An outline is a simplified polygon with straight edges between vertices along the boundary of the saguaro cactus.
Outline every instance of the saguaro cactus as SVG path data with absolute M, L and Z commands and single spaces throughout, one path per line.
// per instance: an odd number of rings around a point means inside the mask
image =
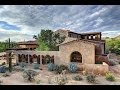
M 9 54 L 9 72 L 12 72 L 12 56 L 10 51 Z

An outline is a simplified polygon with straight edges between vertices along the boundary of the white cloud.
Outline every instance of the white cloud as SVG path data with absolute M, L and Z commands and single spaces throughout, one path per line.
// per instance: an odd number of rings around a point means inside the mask
M 99 31 L 103 32 L 104 35 L 105 31 L 109 34 L 114 34 L 108 31 L 117 30 L 119 34 L 119 20 L 120 22 L 119 13 L 120 15 L 119 10 L 120 10 L 118 6 L 110 5 L 109 6 L 103 5 L 61 5 L 19 5 L 5 5 L 0 7 L 0 20 L 3 21 L 7 22 L 12 25 L 16 25 L 16 26 L 21 28 L 21 30 L 20 31 L 16 31 L 12 30 L 11 31 L 0 29 L 0 40 L 4 40 L 9 37 L 13 40 L 19 41 L 20 40 L 30 40 L 34 34 L 38 34 L 42 28 L 54 30 L 61 29 L 67 29 L 77 32 L 87 32 Z

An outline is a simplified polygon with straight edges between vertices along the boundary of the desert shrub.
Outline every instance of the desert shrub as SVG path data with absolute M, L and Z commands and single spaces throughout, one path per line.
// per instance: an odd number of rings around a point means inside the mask
M 78 68 L 76 64 L 74 63 L 70 63 L 72 64 L 69 64 L 68 68 L 70 72 L 75 73 L 77 72 Z
M 36 76 L 35 77 L 35 83 L 40 84 L 41 80 L 40 81 L 41 77 L 38 75 Z
M 11 75 L 7 72 L 2 75 L 3 77 L 7 77 Z
M 23 78 L 26 80 L 31 82 L 34 81 L 34 77 L 39 74 L 35 71 L 33 70 L 25 70 L 23 73 Z
M 113 74 L 109 72 L 107 73 L 106 74 L 106 80 L 111 81 L 115 81 L 115 78 Z
M 66 76 L 61 74 L 59 76 L 55 77 L 55 82 L 59 85 L 65 85 L 68 81 L 66 80 L 68 80 Z
M 40 81 L 39 79 L 35 81 L 37 84 L 40 84 L 41 80 Z
M 2 79 L 1 81 L 0 79 L 0 86 L 3 82 Z
M 4 62 L 0 65 L 5 65 L 7 63 Z
M 53 63 L 49 63 L 47 66 L 48 70 L 50 71 L 54 71 L 55 69 L 55 65 Z
M 5 66 L 0 66 L 0 73 L 5 73 L 7 71 L 7 67 Z
M 82 75 L 86 76 L 87 74 L 88 76 L 88 72 L 86 71 L 82 71 Z
M 21 62 L 20 65 L 20 67 L 25 68 L 27 65 L 27 63 L 23 62 Z
M 35 69 L 39 69 L 40 65 L 41 64 L 35 63 L 33 63 L 33 68 Z
M 59 65 L 55 65 L 55 71 L 57 74 L 61 74 L 63 70 L 66 70 L 67 68 L 67 66 L 63 65 L 57 66 Z
M 89 75 L 86 77 L 87 81 L 91 83 L 95 83 L 95 80 L 96 76 L 91 74 L 92 75 Z
M 112 59 L 109 59 L 109 62 L 111 66 L 117 65 L 118 63 Z
M 83 80 L 83 78 L 79 75 L 77 75 L 73 77 L 74 80 L 79 81 Z
M 17 66 L 16 65 L 13 69 L 13 71 L 18 71 L 16 72 L 24 71 L 24 68 Z

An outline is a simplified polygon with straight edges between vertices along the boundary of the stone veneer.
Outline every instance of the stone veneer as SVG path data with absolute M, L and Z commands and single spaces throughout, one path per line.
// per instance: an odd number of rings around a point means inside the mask
M 60 64 L 69 64 L 70 63 L 70 59 L 72 52 L 77 51 L 80 53 L 81 53 L 82 57 L 82 63 L 85 64 L 83 63 L 91 64 L 95 64 L 95 48 L 94 44 L 84 41 L 80 40 L 75 40 L 73 41 L 59 45 L 60 57 L 59 65 Z

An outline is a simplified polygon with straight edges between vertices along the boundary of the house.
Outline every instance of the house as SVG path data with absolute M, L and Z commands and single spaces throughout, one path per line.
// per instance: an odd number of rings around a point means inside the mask
M 36 62 L 42 65 L 45 65 L 50 62 L 46 62 L 47 59 L 51 60 L 54 63 L 59 65 L 61 64 L 68 65 L 72 62 L 76 63 L 78 66 L 84 68 L 84 70 L 90 69 L 90 68 L 94 70 L 99 69 L 101 70 L 102 68 L 102 73 L 104 73 L 108 71 L 108 63 L 107 56 L 103 55 L 105 54 L 105 41 L 103 40 L 101 40 L 101 32 L 97 32 L 83 33 L 76 33 L 69 30 L 57 30 L 59 31 L 55 31 L 55 33 L 59 33 L 61 36 L 65 36 L 66 37 L 64 42 L 60 44 L 56 45 L 59 47 L 59 51 L 31 51 L 31 46 L 31 45 L 35 45 L 32 48 L 32 50 L 36 48 L 34 47 L 38 45 L 36 44 L 38 43 L 32 44 L 30 43 L 32 42 L 23 43 L 19 43 L 19 46 L 23 48 L 29 48 L 29 50 L 13 51 L 16 55 L 17 56 L 16 61 L 19 62 L 23 62 L 30 63 Z M 100 59 L 101 57 L 102 59 L 102 60 Z
M 21 48 L 26 48 L 28 50 L 35 50 L 36 49 L 38 44 L 37 45 L 37 41 L 26 41 L 22 42 L 18 42 L 18 46 L 16 47 Z

